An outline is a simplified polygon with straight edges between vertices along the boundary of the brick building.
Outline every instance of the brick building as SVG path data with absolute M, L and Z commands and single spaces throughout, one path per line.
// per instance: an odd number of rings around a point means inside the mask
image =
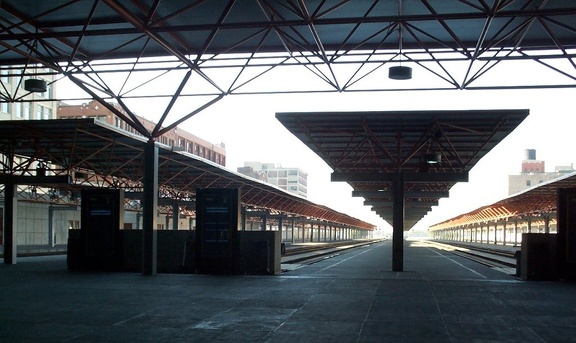
M 174 147 L 178 147 L 187 152 L 214 162 L 225 167 L 226 159 L 225 143 L 215 144 L 211 143 L 182 129 L 176 128 L 167 132 L 158 139 L 159 143 Z M 96 100 L 79 105 L 69 105 L 61 103 L 58 107 L 58 118 L 64 119 L 69 118 L 95 118 L 116 127 L 134 134 L 140 134 Z M 144 126 L 150 131 L 154 128 L 155 123 L 142 117 L 138 117 Z M 110 104 L 123 113 L 125 113 L 123 109 L 117 104 L 112 103 Z

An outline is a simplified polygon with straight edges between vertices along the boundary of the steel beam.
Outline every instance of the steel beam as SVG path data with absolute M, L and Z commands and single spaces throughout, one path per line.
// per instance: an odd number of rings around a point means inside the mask
M 438 205 L 438 201 L 405 201 L 404 206 L 413 208 L 414 207 L 418 208 L 423 207 L 427 207 L 436 206 Z M 380 207 L 388 207 L 393 206 L 394 202 L 392 201 L 380 201 L 366 200 L 363 204 L 367 206 Z
M 69 184 L 73 183 L 70 175 L 51 175 L 47 176 L 45 175 L 41 176 L 27 175 L 16 175 L 0 174 L 0 183 L 4 183 L 8 182 L 8 179 L 15 184 L 34 185 L 50 185 Z
M 144 188 L 143 211 L 143 229 L 142 262 L 142 271 L 143 275 L 157 275 L 157 247 L 156 216 L 158 197 L 158 148 L 152 139 L 144 148 L 143 180 Z
M 9 265 L 16 264 L 17 258 L 17 242 L 16 238 L 17 218 L 17 199 L 16 184 L 10 180 L 10 176 L 4 183 L 4 240 L 3 244 L 4 252 L 4 263 Z
M 449 191 L 435 191 L 419 190 L 417 191 L 405 191 L 405 199 L 412 198 L 440 198 L 449 197 Z M 352 197 L 377 198 L 388 198 L 392 199 L 393 195 L 391 190 L 379 191 L 356 191 L 352 191 Z
M 403 271 L 403 249 L 404 215 L 404 176 L 402 172 L 398 172 L 394 180 L 394 196 L 393 217 L 392 254 L 392 271 Z
M 447 172 L 445 173 L 405 173 L 403 178 L 404 182 L 412 182 L 416 183 L 423 182 L 468 182 L 468 172 Z M 349 173 L 333 172 L 331 175 L 331 181 L 336 182 L 395 182 L 395 174 L 391 173 Z

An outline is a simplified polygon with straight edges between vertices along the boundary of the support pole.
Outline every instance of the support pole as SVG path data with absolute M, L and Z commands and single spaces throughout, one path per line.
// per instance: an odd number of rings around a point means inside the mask
M 403 173 L 399 171 L 394 178 L 393 193 L 393 221 L 392 264 L 392 271 L 403 271 L 403 244 L 404 222 L 404 186 Z
M 174 201 L 172 205 L 173 220 L 172 227 L 173 230 L 178 230 L 179 228 L 179 205 L 178 201 Z
M 514 246 L 517 246 L 518 241 L 517 237 L 518 239 L 518 220 L 515 220 L 514 223 Z
M 9 182 L 5 183 L 4 216 L 4 263 L 9 265 L 16 264 L 17 260 L 17 240 L 15 240 L 17 224 L 17 199 L 16 184 L 12 181 L 12 177 L 8 177 Z
M 158 199 L 158 148 L 153 140 L 150 140 L 144 148 L 144 160 L 143 183 L 144 192 L 143 205 L 143 235 L 142 273 L 145 275 L 157 275 L 157 248 L 156 215 Z
M 312 221 L 310 224 L 310 242 L 314 242 L 314 224 Z
M 278 218 L 278 228 L 281 239 L 282 242 L 283 223 L 283 218 L 284 217 L 280 216 Z

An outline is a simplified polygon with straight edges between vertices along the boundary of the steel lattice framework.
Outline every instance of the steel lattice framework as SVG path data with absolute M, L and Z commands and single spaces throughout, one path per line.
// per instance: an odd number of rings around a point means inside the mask
M 447 89 L 495 89 L 576 86 L 575 54 L 576 40 L 576 5 L 571 0 L 463 0 L 459 1 L 421 0 L 386 1 L 382 0 L 212 0 L 208 1 L 148 0 L 115 1 L 111 0 L 80 1 L 76 0 L 35 1 L 31 0 L 5 0 L 0 3 L 0 66 L 12 66 L 10 73 L 26 77 L 46 73 L 68 78 L 84 91 L 87 98 L 117 101 L 129 114 L 116 113 L 144 136 L 155 138 L 228 95 L 299 92 L 344 92 Z M 150 100 L 163 101 L 165 108 L 155 130 L 148 132 L 132 113 L 130 102 Z M 414 79 L 406 81 L 388 80 L 388 66 L 403 64 L 414 68 Z M 187 113 L 173 114 L 174 104 L 187 98 L 194 104 Z M 19 97 L 0 86 L 1 101 L 26 101 L 26 97 Z M 291 84 L 282 79 L 284 68 L 299 66 L 297 72 L 289 72 L 299 80 Z M 518 70 L 531 71 L 518 77 Z M 67 100 L 62 94 L 57 100 Z

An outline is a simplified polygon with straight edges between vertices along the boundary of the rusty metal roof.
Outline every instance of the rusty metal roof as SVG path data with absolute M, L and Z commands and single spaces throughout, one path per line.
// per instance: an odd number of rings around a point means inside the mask
M 70 175 L 76 184 L 85 186 L 86 171 L 99 175 L 101 179 L 93 178 L 98 186 L 117 187 L 133 191 L 142 191 L 143 163 L 143 151 L 147 139 L 115 128 L 105 123 L 92 118 L 84 119 L 0 121 L 0 154 L 4 155 L 2 162 L 2 171 L 6 173 L 9 168 L 6 158 L 10 153 L 27 158 L 31 161 L 42 161 L 59 166 L 61 170 L 56 173 Z M 240 188 L 242 204 L 257 209 L 268 209 L 279 213 L 314 218 L 370 230 L 375 229 L 374 225 L 315 203 L 276 187 L 228 170 L 219 165 L 191 154 L 175 151 L 169 146 L 159 144 L 159 157 L 158 180 L 160 197 L 183 200 L 194 200 L 197 188 Z M 23 174 L 30 173 L 28 161 L 20 165 L 13 166 L 12 170 Z M 82 178 L 76 178 L 75 171 L 82 171 Z
M 324 160 L 334 170 L 332 181 L 347 181 L 354 190 L 353 195 L 366 198 L 364 203 L 389 223 L 392 224 L 393 204 L 392 184 L 395 173 L 400 172 L 404 174 L 405 210 L 405 230 L 410 229 L 437 204 L 438 198 L 447 197 L 450 189 L 456 182 L 467 181 L 468 173 L 479 160 L 519 125 L 528 116 L 529 110 L 464 110 L 460 111 L 385 111 L 363 112 L 311 112 L 277 113 L 276 117 L 284 126 Z M 426 154 L 440 154 L 441 163 L 429 164 L 425 161 Z
M 489 205 L 483 206 L 474 210 L 446 220 L 431 226 L 429 230 L 437 230 L 448 228 L 509 219 L 533 217 L 537 217 L 544 214 L 555 214 L 557 210 L 558 189 L 563 188 L 576 188 L 576 171 L 534 186 L 530 188 Z

